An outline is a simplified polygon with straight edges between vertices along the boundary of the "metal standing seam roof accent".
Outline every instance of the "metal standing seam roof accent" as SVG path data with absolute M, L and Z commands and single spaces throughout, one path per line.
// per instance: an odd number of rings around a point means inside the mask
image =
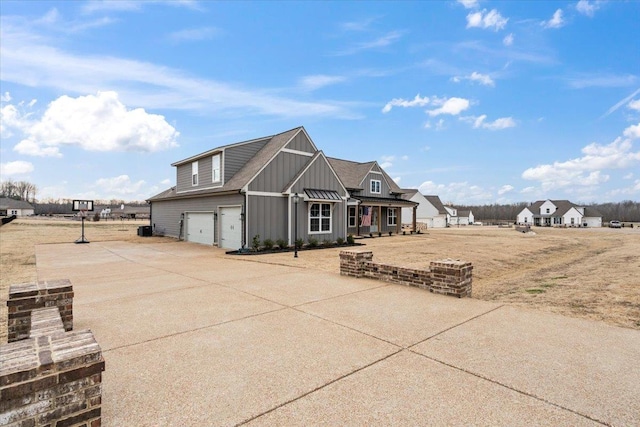
M 337 191 L 331 190 L 309 189 L 303 189 L 307 197 L 312 200 L 328 200 L 341 201 L 342 199 Z
M 352 199 L 360 201 L 361 204 L 369 205 L 373 205 L 402 206 L 409 206 L 411 207 L 419 205 L 417 204 L 419 203 L 403 199 L 379 197 L 355 196 L 351 196 Z

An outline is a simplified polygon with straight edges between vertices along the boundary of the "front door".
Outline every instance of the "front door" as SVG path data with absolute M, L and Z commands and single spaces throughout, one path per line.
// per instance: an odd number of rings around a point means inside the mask
M 377 209 L 369 208 L 372 209 L 371 219 L 371 223 L 370 232 L 374 233 L 379 231 L 379 224 L 378 211 Z

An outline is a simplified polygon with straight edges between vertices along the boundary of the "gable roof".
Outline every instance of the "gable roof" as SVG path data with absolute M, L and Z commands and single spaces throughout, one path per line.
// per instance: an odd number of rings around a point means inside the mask
M 376 161 L 362 163 L 346 160 L 328 157 L 329 162 L 346 188 L 350 190 L 363 190 L 362 184 L 368 174 L 373 170 L 380 171 L 388 185 L 391 193 L 402 194 L 406 191 L 401 189 Z
M 326 164 L 332 172 L 345 193 L 348 193 L 348 191 L 342 182 L 340 178 L 335 170 L 332 166 L 328 159 L 321 150 L 317 151 L 292 179 L 282 190 L 283 193 L 290 193 L 291 189 L 295 184 L 307 171 L 316 160 L 320 158 L 324 159 Z
M 425 195 L 424 197 L 438 210 L 439 214 L 445 214 L 445 216 L 448 212 L 445 208 L 438 195 Z
M 4 198 L 0 198 L 0 208 L 3 209 L 35 209 L 29 202 L 21 200 L 17 200 L 10 198 L 6 198 L 2 197 Z
M 281 149 L 285 147 L 290 140 L 301 131 L 306 132 L 302 126 L 271 136 L 228 145 L 211 150 L 172 164 L 175 166 L 184 164 L 198 159 L 222 149 L 241 144 L 254 143 L 258 142 L 262 143 L 267 140 L 266 144 L 237 172 L 221 187 L 212 189 L 206 189 L 191 191 L 187 193 L 178 193 L 175 186 L 151 197 L 150 201 L 173 198 L 186 198 L 210 194 L 237 192 L 246 187 L 259 173 L 277 154 Z

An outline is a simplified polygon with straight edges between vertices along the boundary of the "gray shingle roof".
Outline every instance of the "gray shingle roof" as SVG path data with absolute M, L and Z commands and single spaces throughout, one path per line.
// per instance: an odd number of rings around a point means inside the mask
M 245 187 L 274 156 L 299 132 L 304 128 L 298 127 L 288 131 L 265 138 L 246 141 L 246 143 L 263 143 L 265 139 L 270 139 L 239 171 L 220 188 L 189 192 L 188 194 L 177 194 L 175 186 L 152 197 L 147 200 L 154 201 L 171 198 L 182 197 L 192 197 L 204 195 L 238 191 Z M 216 151 L 224 147 L 220 147 L 192 157 L 188 159 L 196 159 L 207 153 Z M 185 161 L 175 162 L 174 165 L 184 163 Z M 238 143 L 229 145 L 237 145 Z
M 447 214 L 447 211 L 444 206 L 439 197 L 440 196 L 434 195 L 425 195 L 424 197 L 438 210 L 439 214 Z
M 0 209 L 35 209 L 32 205 L 26 201 L 21 200 L 17 200 L 9 198 L 0 198 Z
M 404 192 L 382 168 L 374 161 L 362 163 L 346 160 L 327 157 L 328 160 L 338 176 L 348 190 L 363 190 L 362 182 L 376 164 L 388 183 L 391 193 L 403 194 Z

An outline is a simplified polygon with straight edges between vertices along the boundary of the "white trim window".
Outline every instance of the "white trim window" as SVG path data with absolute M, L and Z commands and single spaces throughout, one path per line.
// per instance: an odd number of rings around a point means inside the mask
M 221 154 L 219 153 L 212 156 L 212 181 L 213 183 L 217 183 L 221 182 Z
M 330 203 L 311 203 L 309 207 L 309 234 L 318 233 L 331 233 L 332 215 L 332 207 Z
M 349 206 L 348 223 L 348 227 L 356 227 L 357 225 L 357 213 L 356 215 L 357 210 L 356 206 Z
M 196 161 L 192 163 L 192 186 L 197 186 L 198 184 L 198 161 Z
M 397 213 L 396 208 L 388 208 L 387 211 L 387 225 L 390 226 L 397 226 Z
M 381 194 L 381 180 L 370 179 L 370 192 L 373 194 Z

